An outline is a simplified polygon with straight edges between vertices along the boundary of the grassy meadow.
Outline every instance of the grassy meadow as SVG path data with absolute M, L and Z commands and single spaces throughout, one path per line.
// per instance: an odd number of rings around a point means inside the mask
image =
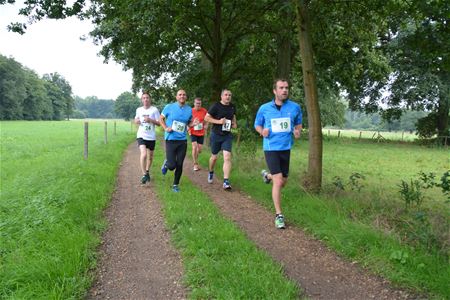
M 443 148 L 429 148 L 409 143 L 379 143 L 368 140 L 325 138 L 323 161 L 323 191 L 318 195 L 312 195 L 303 190 L 299 184 L 307 168 L 308 152 L 308 141 L 303 139 L 297 143 L 292 152 L 289 182 L 283 193 L 282 206 L 289 225 L 300 226 L 343 255 L 378 274 L 382 274 L 396 285 L 438 298 L 450 298 L 448 283 L 450 276 L 449 252 L 450 246 L 450 208 L 442 192 L 436 188 L 423 191 L 424 201 L 420 208 L 414 207 L 406 210 L 404 201 L 399 192 L 401 180 L 408 181 L 418 177 L 418 172 L 435 173 L 439 177 L 449 169 L 449 152 Z M 257 144 L 242 142 L 238 150 L 235 146 L 231 184 L 246 192 L 273 212 L 271 196 L 271 185 L 264 184 L 260 176 L 260 170 L 266 168 L 261 139 Z M 201 162 L 206 168 L 209 154 L 201 156 Z M 350 177 L 355 173 L 363 175 L 365 179 Z M 221 175 L 221 162 L 218 163 L 217 175 Z M 339 182 L 343 188 L 336 187 Z
M 341 129 L 330 129 L 326 128 L 322 130 L 323 135 L 329 137 L 336 137 L 355 138 L 379 140 L 400 141 L 405 141 L 409 142 L 414 141 L 419 137 L 415 133 L 411 133 L 407 131 L 399 131 L 385 132 L 365 130 Z
M 0 272 L 0 299 L 83 299 L 92 281 L 90 270 L 96 267 L 96 248 L 101 230 L 105 228 L 105 222 L 100 216 L 110 198 L 124 149 L 134 140 L 135 132 L 128 122 L 117 121 L 117 135 L 113 135 L 113 126 L 109 120 L 108 144 L 104 144 L 104 121 L 89 120 L 89 160 L 83 160 L 83 121 L 42 122 L 1 122 Z M 436 188 L 423 191 L 423 205 L 406 210 L 404 201 L 399 194 L 399 183 L 418 177 L 418 172 L 442 174 L 449 169 L 449 154 L 446 149 L 421 147 L 412 143 L 379 143 L 368 140 L 324 137 L 323 191 L 318 195 L 312 195 L 303 190 L 299 184 L 307 167 L 308 141 L 301 139 L 292 150 L 290 180 L 283 192 L 283 209 L 289 226 L 299 226 L 344 256 L 391 280 L 394 284 L 424 294 L 424 298 L 450 299 L 448 283 L 450 276 L 449 252 L 450 210 L 441 191 Z M 209 198 L 183 177 L 182 190 L 179 194 L 169 192 L 173 174 L 163 177 L 158 171 L 164 154 L 157 148 L 152 174 L 157 193 L 163 205 L 163 212 L 174 243 L 182 255 L 185 272 L 184 282 L 190 291 L 189 298 L 198 299 L 273 298 L 296 299 L 302 289 L 285 277 L 280 265 L 259 249 L 230 221 L 222 217 Z M 272 211 L 271 186 L 261 182 L 260 171 L 265 166 L 260 139 L 256 144 L 245 140 L 234 150 L 232 184 Z M 199 159 L 206 168 L 210 150 L 206 148 Z M 221 164 L 219 160 L 215 174 L 221 175 Z M 357 173 L 365 177 L 351 177 Z
M 135 137 L 129 122 L 117 121 L 116 136 L 112 121 L 108 121 L 108 144 L 104 144 L 104 121 L 89 120 L 89 160 L 83 160 L 83 147 L 84 125 L 82 121 L 52 121 L 33 122 L 21 121 L 1 122 L 1 186 L 0 209 L 0 299 L 78 299 L 83 298 L 92 281 L 89 269 L 95 267 L 96 247 L 99 242 L 99 233 L 106 225 L 100 216 L 112 193 L 118 168 L 124 150 Z

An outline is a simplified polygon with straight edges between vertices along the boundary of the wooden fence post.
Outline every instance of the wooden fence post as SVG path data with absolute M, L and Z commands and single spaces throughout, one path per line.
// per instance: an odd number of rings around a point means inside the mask
M 88 122 L 84 122 L 84 159 L 87 160 L 88 158 Z
M 105 120 L 104 125 L 104 143 L 106 144 L 108 143 L 107 134 L 107 123 Z
M 338 134 L 338 139 L 340 137 L 340 133 L 341 131 L 339 129 Z
M 116 121 L 114 121 L 114 135 L 116 135 Z
M 361 139 L 362 133 L 362 131 L 360 131 L 359 135 L 359 139 Z
M 330 136 L 330 130 L 328 130 L 328 136 Z

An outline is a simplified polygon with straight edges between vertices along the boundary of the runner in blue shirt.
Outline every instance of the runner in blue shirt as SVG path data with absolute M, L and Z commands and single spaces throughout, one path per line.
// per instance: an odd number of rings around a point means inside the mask
M 281 210 L 281 189 L 286 185 L 289 171 L 290 154 L 290 150 L 293 145 L 293 138 L 299 139 L 302 127 L 302 112 L 300 106 L 296 103 L 288 99 L 289 91 L 289 85 L 286 79 L 275 79 L 273 87 L 274 99 L 268 103 L 262 104 L 257 113 L 254 125 L 255 129 L 263 138 L 263 148 L 267 165 L 270 173 L 265 170 L 261 172 L 265 183 L 269 183 L 273 180 L 272 191 L 272 196 L 276 214 L 275 219 L 275 226 L 279 229 L 285 229 L 284 217 Z
M 196 125 L 192 120 L 192 108 L 186 104 L 187 96 L 185 90 L 179 90 L 176 96 L 177 102 L 166 105 L 163 110 L 160 117 L 160 123 L 165 132 L 166 157 L 161 168 L 162 174 L 165 175 L 168 170 L 174 171 L 174 179 L 172 189 L 175 192 L 179 192 L 179 183 L 182 173 L 184 160 L 186 155 L 187 145 L 187 127 L 191 127 Z

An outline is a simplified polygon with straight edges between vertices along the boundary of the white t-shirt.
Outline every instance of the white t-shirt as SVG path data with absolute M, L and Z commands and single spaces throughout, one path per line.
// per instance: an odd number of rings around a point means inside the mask
M 143 107 L 141 107 L 137 108 L 136 113 L 135 119 L 139 119 L 141 123 L 138 129 L 137 134 L 137 138 L 142 138 L 145 140 L 156 140 L 155 125 L 156 124 L 144 122 L 144 116 L 147 116 L 152 119 L 159 121 L 160 115 L 159 111 L 156 107 L 152 106 L 150 106 L 147 110 Z

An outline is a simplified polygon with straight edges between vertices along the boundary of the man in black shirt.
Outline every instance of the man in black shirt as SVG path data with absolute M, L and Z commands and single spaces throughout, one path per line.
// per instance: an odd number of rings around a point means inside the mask
M 222 149 L 224 158 L 223 169 L 224 177 L 223 188 L 226 190 L 231 190 L 231 185 L 229 179 L 231 168 L 231 161 L 232 139 L 231 128 L 237 128 L 235 111 L 235 107 L 231 102 L 232 94 L 230 90 L 224 89 L 221 94 L 221 100 L 211 106 L 206 115 L 205 120 L 210 123 L 213 124 L 211 133 L 210 142 L 211 150 L 212 154 L 209 161 L 209 165 L 208 184 L 213 182 L 214 169 L 217 159 L 217 155 Z

